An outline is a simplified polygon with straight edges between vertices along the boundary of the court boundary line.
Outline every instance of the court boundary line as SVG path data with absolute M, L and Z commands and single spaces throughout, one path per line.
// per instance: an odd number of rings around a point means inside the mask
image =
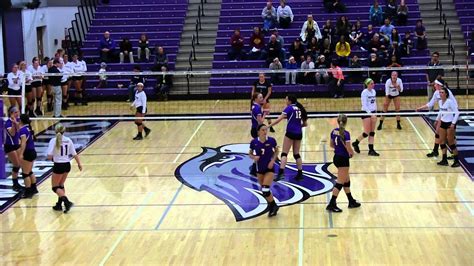
M 456 188 L 455 190 L 455 194 L 460 198 L 461 198 L 463 205 L 467 208 L 471 215 L 472 216 L 474 216 L 474 209 L 472 209 L 470 205 L 467 202 L 467 201 L 462 193 Z

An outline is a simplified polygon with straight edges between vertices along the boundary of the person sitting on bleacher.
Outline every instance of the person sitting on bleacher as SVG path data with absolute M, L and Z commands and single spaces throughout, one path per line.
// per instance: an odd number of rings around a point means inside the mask
M 290 6 L 286 5 L 286 1 L 284 0 L 280 0 L 280 5 L 277 10 L 277 20 L 279 24 L 280 27 L 286 29 L 284 28 L 289 28 L 291 23 L 293 22 L 294 16 Z
M 290 56 L 293 56 L 298 64 L 299 67 L 304 60 L 305 62 L 305 50 L 302 43 L 300 38 L 296 38 L 294 42 L 291 45 L 289 49 Z
M 374 34 L 372 40 L 368 43 L 367 47 L 369 48 L 367 49 L 370 53 L 374 53 L 377 54 L 378 57 L 385 58 L 385 57 L 387 53 L 387 47 L 381 41 L 379 37 L 379 34 Z
M 373 5 L 370 8 L 369 15 L 369 19 L 372 24 L 376 26 L 378 26 L 382 24 L 383 22 L 383 13 L 382 9 L 379 5 L 378 1 L 376 0 L 375 0 Z
M 145 80 L 144 76 L 138 74 L 131 77 L 130 83 L 128 87 L 129 98 L 127 101 L 133 102 L 135 99 L 135 89 L 138 83 L 140 83 L 145 84 Z M 138 65 L 134 65 L 133 69 L 134 70 L 132 71 L 137 73 L 141 72 L 141 67 Z
M 129 62 L 132 64 L 134 63 L 133 52 L 132 44 L 131 43 L 127 37 L 124 37 L 119 46 L 120 46 L 120 53 L 119 55 L 120 59 L 120 63 L 124 63 L 124 60 L 125 56 L 129 58 Z
M 152 71 L 161 71 L 161 67 L 165 65 L 168 69 L 168 57 L 164 50 L 164 48 L 160 46 L 156 46 L 155 49 L 155 53 L 154 64 L 152 68 Z
M 326 59 L 328 62 L 332 61 L 333 54 L 334 50 L 334 46 L 330 43 L 329 39 L 325 39 L 324 38 L 323 43 L 320 49 L 320 55 L 324 55 Z
M 274 84 L 281 85 L 283 82 L 283 73 L 271 73 L 271 80 L 272 84 Z M 277 56 L 273 61 L 274 62 L 270 63 L 269 68 L 271 70 L 282 70 L 283 68 L 283 66 Z
M 341 13 L 345 12 L 346 8 L 346 6 L 340 1 L 342 0 L 324 0 L 323 3 L 325 9 L 327 13 L 332 13 L 336 12 Z
M 291 84 L 296 84 L 297 72 L 294 70 L 298 69 L 298 65 L 294 57 L 292 56 L 291 56 L 288 61 L 286 65 L 286 69 L 291 71 L 286 71 L 285 74 L 285 84 L 289 85 L 291 81 Z
M 362 42 L 363 36 L 360 19 L 359 21 L 358 19 L 355 25 L 353 23 L 351 32 L 349 36 L 350 38 L 350 42 L 352 46 L 362 47 L 363 45 L 363 40 Z
M 382 67 L 383 65 L 382 61 L 379 58 L 376 53 L 372 53 L 371 52 L 370 57 L 368 64 L 368 67 L 371 68 L 375 68 Z M 370 78 L 376 83 L 380 83 L 382 73 L 381 71 L 371 70 L 369 73 L 369 78 Z
M 401 0 L 399 7 L 398 5 L 397 14 L 397 25 L 402 26 L 406 26 L 408 17 L 408 11 L 409 13 L 408 7 L 405 2 L 405 0 Z
M 392 21 L 396 21 L 397 15 L 397 5 L 395 0 L 388 0 L 384 12 L 384 16 L 385 18 L 389 18 Z
M 272 2 L 270 1 L 268 1 L 266 5 L 263 9 L 261 14 L 263 21 L 263 31 L 267 32 L 272 28 L 274 28 L 277 20 L 277 13 L 275 7 L 272 6 Z
M 137 54 L 138 60 L 143 61 L 144 59 L 145 58 L 148 63 L 150 56 L 149 42 L 147 37 L 146 34 L 142 34 L 138 43 Z
M 314 84 L 315 82 L 315 72 L 302 72 L 304 73 L 300 73 L 300 79 L 302 84 Z M 306 55 L 306 59 L 301 65 L 301 70 L 311 70 L 315 68 L 315 66 L 310 55 L 308 55 L 307 57 Z
M 308 43 L 305 53 L 307 55 L 311 55 L 314 61 L 318 57 L 319 53 L 319 44 L 317 39 L 315 38 L 317 37 L 313 37 Z
M 301 30 L 300 37 L 303 43 L 305 44 L 309 41 L 314 37 L 316 37 L 318 41 L 322 39 L 322 36 L 317 22 L 313 20 L 313 16 L 308 14 L 307 18 L 307 22 L 306 20 L 303 25 Z
M 335 30 L 330 19 L 328 19 L 325 24 L 323 28 L 322 29 L 322 38 L 324 39 L 328 38 L 331 43 L 333 38 L 335 34 Z
M 373 28 L 373 26 L 374 25 L 370 24 L 366 27 L 368 28 L 364 31 L 363 32 L 362 41 L 363 39 L 363 46 L 362 50 L 368 50 L 368 45 L 370 41 L 371 41 L 373 37 L 376 32 Z
M 259 27 L 254 27 L 254 31 L 250 39 L 250 47 L 251 49 L 248 55 L 249 59 L 254 60 L 261 59 L 262 51 L 265 47 L 265 45 L 264 36 Z
M 337 20 L 336 27 L 336 34 L 339 36 L 345 36 L 348 38 L 351 31 L 352 27 L 351 23 L 349 22 L 346 16 L 342 16 Z
M 158 98 L 163 100 L 166 101 L 168 100 L 168 96 L 169 92 L 173 85 L 172 80 L 172 75 L 167 73 L 168 70 L 166 66 L 162 66 L 161 69 L 162 74 L 157 77 L 157 81 L 156 90 Z
M 384 25 L 380 28 L 379 33 L 380 37 L 382 37 L 385 39 L 385 43 L 386 42 L 390 41 L 390 36 L 392 32 L 392 31 L 395 27 L 391 24 L 391 20 L 388 18 L 386 19 L 385 20 Z
M 337 59 L 338 63 L 337 64 L 344 67 L 348 65 L 348 56 L 349 56 L 351 52 L 351 48 L 349 43 L 346 40 L 345 36 L 343 34 L 340 38 L 339 42 L 336 44 L 336 48 L 335 50 L 338 57 Z
M 427 45 L 426 32 L 425 27 L 424 27 L 421 19 L 416 21 L 415 34 L 417 38 L 416 41 L 416 49 L 420 50 L 424 50 L 427 49 Z
M 348 81 L 349 83 L 358 84 L 362 83 L 364 81 L 363 72 L 351 71 L 349 71 L 348 76 Z M 360 61 L 357 55 L 354 55 L 350 62 L 349 68 L 361 68 L 362 66 Z
M 275 35 L 271 35 L 270 41 L 267 45 L 267 47 L 265 53 L 266 61 L 266 65 L 269 65 L 271 61 L 272 62 L 274 58 L 278 57 L 281 60 L 279 61 L 283 61 L 282 53 L 282 49 L 280 44 L 281 43 L 277 42 L 276 37 Z
M 229 60 L 242 60 L 243 56 L 244 56 L 245 52 L 243 49 L 244 45 L 244 40 L 240 33 L 240 29 L 235 29 L 233 35 L 230 40 L 231 47 L 228 53 Z
M 315 74 L 316 84 L 326 84 L 329 80 L 329 75 L 326 69 L 327 69 L 331 66 L 330 65 L 323 54 L 318 57 L 316 64 L 315 62 L 315 69 L 318 69 Z
M 110 32 L 106 31 L 103 38 L 101 39 L 99 43 L 100 57 L 101 62 L 106 62 L 106 63 L 114 61 L 116 57 L 115 51 L 116 47 L 116 44 L 114 40 L 110 38 Z
M 412 38 L 411 33 L 410 31 L 407 31 L 401 41 L 400 48 L 401 56 L 409 56 L 411 52 L 411 48 L 412 50 L 414 46 Z

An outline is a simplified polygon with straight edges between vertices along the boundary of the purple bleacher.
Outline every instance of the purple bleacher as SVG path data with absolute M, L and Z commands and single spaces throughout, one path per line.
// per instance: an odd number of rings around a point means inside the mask
M 251 0 L 223 0 L 222 2 L 212 69 L 224 70 L 229 69 L 268 69 L 264 60 L 229 61 L 227 54 L 229 47 L 229 41 L 235 28 L 239 28 L 245 41 L 244 49 L 249 50 L 249 39 L 255 26 L 262 26 L 261 11 L 265 5 L 265 1 Z M 335 13 L 329 14 L 324 11 L 322 0 L 294 0 L 288 3 L 294 14 L 294 20 L 289 29 L 279 29 L 279 33 L 284 39 L 285 43 L 284 48 L 288 49 L 293 41 L 300 35 L 301 27 L 308 14 L 312 14 L 321 29 L 327 19 L 331 19 L 335 27 L 336 19 L 343 15 L 347 17 L 351 23 L 360 18 L 363 28 L 370 24 L 368 19 L 370 6 L 373 4 L 373 0 L 361 0 L 349 2 L 345 1 L 347 9 L 345 13 Z M 209 93 L 248 93 L 252 82 L 256 79 L 257 75 L 224 75 L 212 74 L 210 82 Z M 396 26 L 400 33 L 414 30 L 416 20 L 421 17 L 417 0 L 406 0 L 410 12 L 407 26 Z M 327 92 L 327 85 L 275 85 L 275 92 L 297 91 L 308 92 Z M 425 88 L 426 78 L 424 71 L 409 71 L 403 74 L 404 81 L 411 89 Z M 429 61 L 429 50 L 419 51 L 414 49 L 411 56 L 401 60 L 403 65 L 426 65 Z M 368 52 L 354 48 L 350 56 L 357 55 L 362 58 L 368 57 Z M 346 84 L 346 90 L 356 90 L 360 85 Z M 277 7 L 278 3 L 274 0 L 273 7 Z M 269 36 L 267 35 L 264 42 L 268 42 Z
M 459 21 L 461 26 L 461 30 L 463 34 L 465 40 L 468 45 L 471 40 L 471 32 L 473 31 L 474 27 L 474 16 L 471 14 L 474 14 L 474 1 L 470 0 L 454 0 L 455 6 L 456 11 L 459 18 Z M 471 58 L 471 62 L 474 62 L 474 58 L 472 55 Z

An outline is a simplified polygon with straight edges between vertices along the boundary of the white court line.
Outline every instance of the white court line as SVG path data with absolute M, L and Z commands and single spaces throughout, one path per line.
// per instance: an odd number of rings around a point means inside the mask
M 152 192 L 148 192 L 142 203 L 140 204 L 141 206 L 136 210 L 134 214 L 130 219 L 128 224 L 127 225 L 125 230 L 130 230 L 137 221 L 143 211 L 143 210 L 145 206 L 144 205 L 149 201 L 151 197 L 154 193 Z M 107 254 L 106 254 L 102 260 L 99 265 L 103 266 L 107 260 L 108 260 L 119 244 L 123 239 L 125 236 L 129 231 L 122 231 L 121 235 L 119 237 L 114 243 Z
M 420 133 L 414 125 L 410 118 L 408 116 L 407 119 L 410 124 L 419 138 L 422 142 L 426 148 L 427 150 L 431 150 L 429 146 L 426 142 L 424 138 L 422 137 Z
M 456 194 L 460 199 L 462 201 L 464 205 L 469 211 L 472 217 L 473 215 L 474 217 L 474 208 L 473 210 L 469 204 L 468 204 L 466 199 L 465 199 L 463 195 L 460 191 L 460 190 L 456 188 L 455 191 Z
M 195 130 L 191 137 L 190 137 L 188 141 L 185 145 L 181 150 L 173 161 L 175 164 L 182 155 L 185 150 L 189 145 L 193 139 L 194 137 L 202 126 L 204 124 L 205 120 L 202 120 L 201 122 Z
M 304 204 L 300 204 L 300 216 L 299 231 L 299 235 L 298 256 L 298 265 L 301 266 L 303 265 L 304 239 Z M 305 156 L 306 144 L 306 130 L 305 126 L 302 130 L 302 143 L 301 147 L 305 147 L 303 151 L 301 153 L 303 162 L 305 160 Z

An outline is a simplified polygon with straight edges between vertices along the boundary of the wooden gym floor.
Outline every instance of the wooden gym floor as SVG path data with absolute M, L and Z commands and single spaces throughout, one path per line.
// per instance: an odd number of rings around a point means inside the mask
M 39 187 L 40 193 L 31 200 L 21 200 L 1 216 L 0 264 L 74 264 L 235 265 L 355 265 L 382 264 L 470 265 L 474 260 L 474 185 L 461 168 L 438 167 L 435 160 L 424 157 L 432 146 L 433 132 L 420 117 L 402 118 L 403 131 L 396 130 L 394 118 L 386 119 L 384 131 L 377 131 L 375 148 L 382 155 L 378 158 L 368 157 L 366 142 L 361 143 L 362 153 L 351 160 L 352 195 L 363 204 L 359 209 L 347 209 L 347 199 L 343 194 L 338 198 L 342 213 L 332 214 L 325 211 L 328 195 L 315 196 L 300 204 L 281 208 L 277 216 L 271 219 L 264 215 L 242 222 L 236 222 L 233 214 L 223 202 L 206 192 L 198 192 L 182 185 L 174 176 L 174 171 L 178 165 L 201 152 L 201 146 L 216 147 L 224 144 L 249 142 L 249 120 L 150 121 L 146 124 L 153 130 L 149 138 L 139 142 L 131 141 L 136 131 L 133 122 L 120 122 L 80 154 L 85 169 L 79 173 L 75 164 L 66 184 L 68 197 L 76 204 L 69 214 L 56 213 L 50 209 L 57 198 L 50 189 L 49 180 Z M 306 131 L 301 154 L 305 162 L 323 162 L 325 157 L 332 159 L 332 153 L 325 143 L 335 123 L 334 119 L 312 119 Z M 349 121 L 348 129 L 354 138 L 362 132 L 360 119 L 354 118 Z M 273 135 L 281 145 L 285 123 L 281 122 Z M 336 174 L 336 168 L 331 165 L 329 170 Z M 38 129 L 44 127 L 44 123 L 35 125 Z

